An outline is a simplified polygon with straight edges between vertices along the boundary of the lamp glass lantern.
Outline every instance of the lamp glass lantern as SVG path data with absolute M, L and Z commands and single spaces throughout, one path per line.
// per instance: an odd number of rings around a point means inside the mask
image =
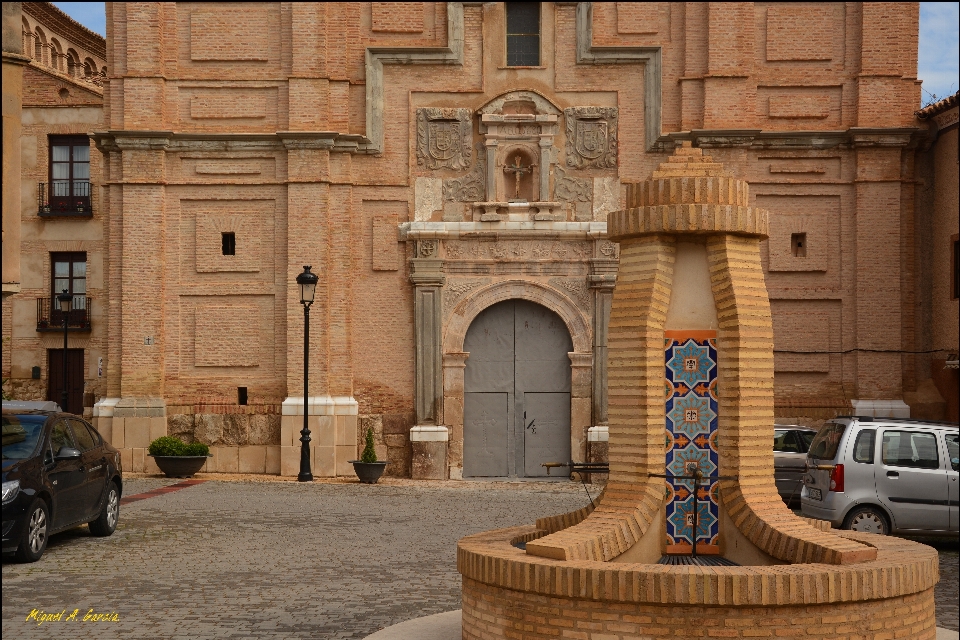
M 300 287 L 301 298 L 300 300 L 302 305 L 309 306 L 313 303 L 315 296 L 315 290 L 319 279 L 317 275 L 311 272 L 311 266 L 305 265 L 302 273 L 297 276 L 296 281 Z
M 65 288 L 62 293 L 56 296 L 58 301 L 60 310 L 65 314 L 71 313 L 73 297 Z

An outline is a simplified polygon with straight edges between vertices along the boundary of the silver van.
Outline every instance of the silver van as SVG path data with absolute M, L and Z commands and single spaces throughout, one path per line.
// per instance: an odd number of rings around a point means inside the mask
M 903 419 L 842 416 L 824 423 L 811 444 L 807 456 L 807 469 L 801 494 L 801 510 L 804 516 L 830 521 L 834 527 L 884 534 L 894 533 L 913 535 L 956 535 L 960 528 L 960 487 L 957 482 L 960 465 L 960 430 L 956 423 L 942 423 Z

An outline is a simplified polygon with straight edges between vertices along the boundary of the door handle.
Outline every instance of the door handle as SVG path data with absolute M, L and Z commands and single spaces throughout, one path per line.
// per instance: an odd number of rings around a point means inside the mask
M 887 471 L 886 474 L 888 478 L 898 479 L 899 477 L 899 472 L 893 471 Z

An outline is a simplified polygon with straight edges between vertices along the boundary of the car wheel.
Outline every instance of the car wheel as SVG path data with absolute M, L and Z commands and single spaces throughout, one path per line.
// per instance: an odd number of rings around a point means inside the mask
M 111 482 L 109 486 L 103 507 L 97 519 L 88 523 L 90 531 L 93 535 L 103 537 L 112 535 L 116 529 L 119 520 L 120 504 L 120 494 L 118 486 L 115 482 Z
M 27 525 L 20 543 L 16 551 L 16 559 L 20 562 L 36 562 L 41 558 L 47 546 L 50 521 L 48 507 L 44 501 L 37 497 L 28 510 Z
M 889 526 L 885 516 L 875 509 L 870 507 L 862 507 L 856 509 L 849 514 L 845 520 L 843 528 L 849 530 L 886 535 L 889 533 Z

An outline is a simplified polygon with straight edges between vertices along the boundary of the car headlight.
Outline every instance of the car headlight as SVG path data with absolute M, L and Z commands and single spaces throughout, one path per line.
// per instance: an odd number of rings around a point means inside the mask
M 20 489 L 20 480 L 13 480 L 11 481 L 6 481 L 2 483 L 2 503 L 5 504 L 12 501 L 18 494 Z

